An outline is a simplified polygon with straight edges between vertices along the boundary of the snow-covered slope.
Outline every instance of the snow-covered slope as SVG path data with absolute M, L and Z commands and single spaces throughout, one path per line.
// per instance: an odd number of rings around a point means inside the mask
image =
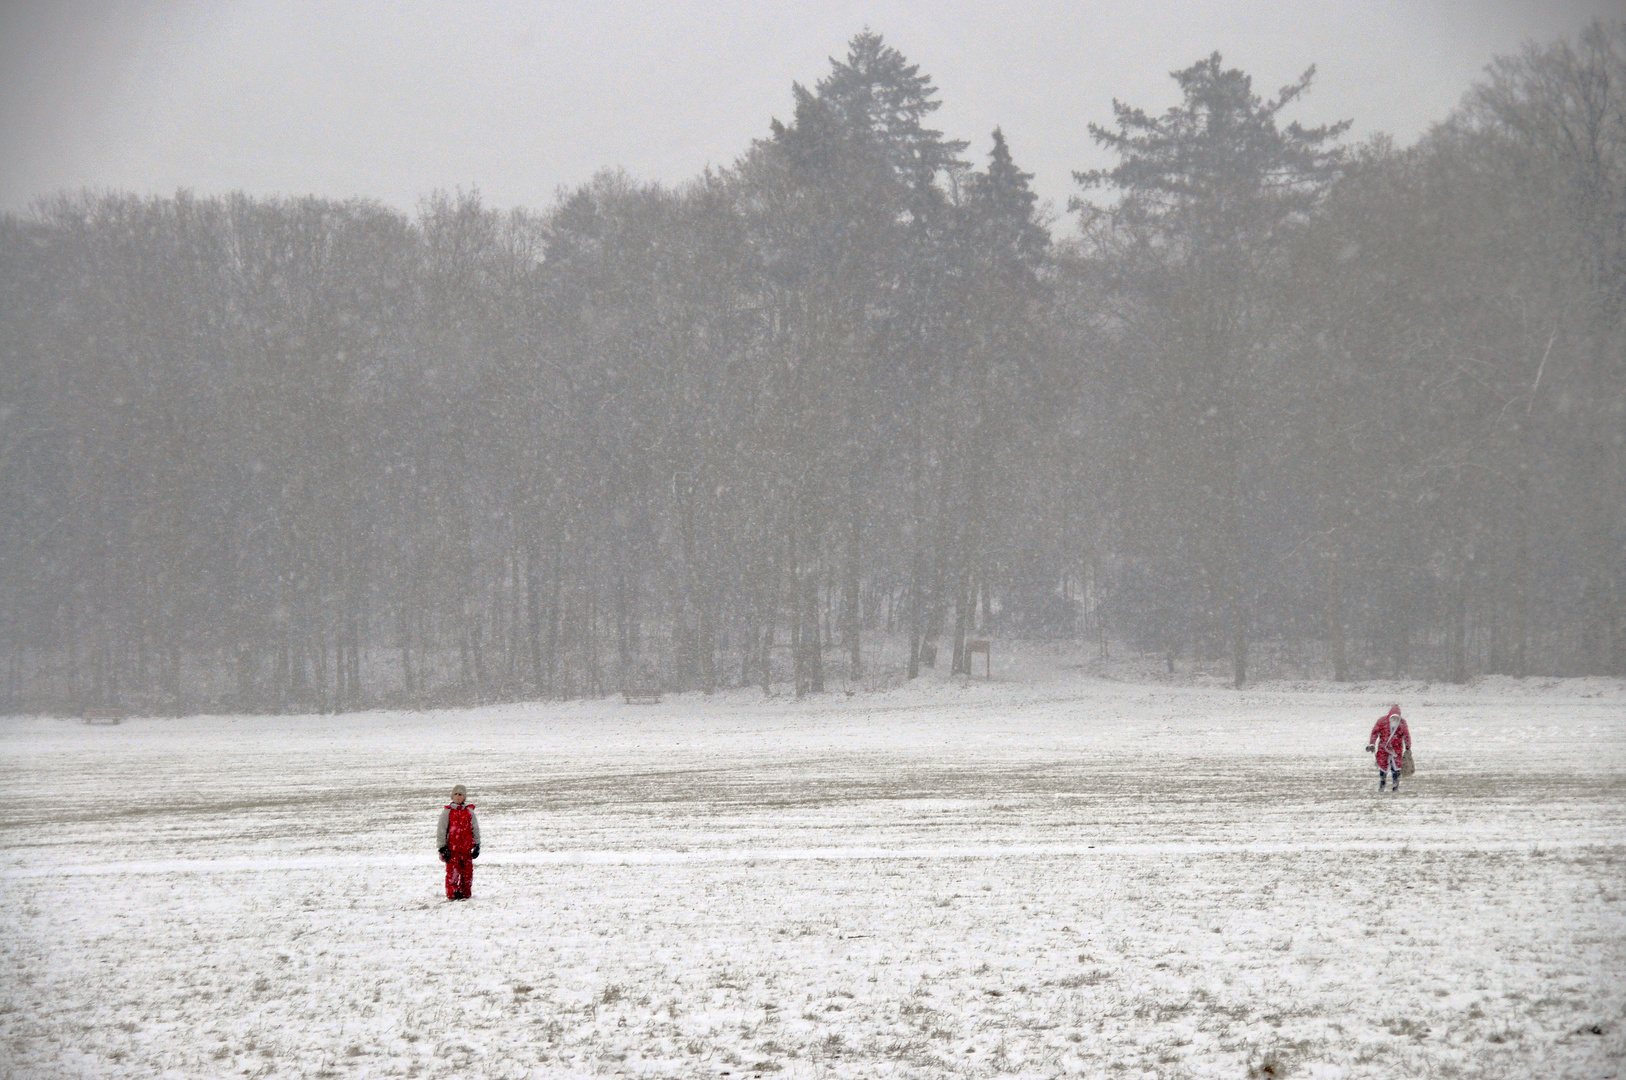
M 4 809 L 0 1070 L 16 1076 L 1205 1076 L 1617 1076 L 1626 1050 L 1626 697 L 1618 681 L 1481 684 L 1471 688 L 1133 685 L 1055 672 L 1033 681 L 929 685 L 792 702 L 745 693 L 632 706 L 610 701 L 420 714 L 135 719 L 113 728 L 31 717 L 0 720 Z M 469 784 L 485 835 L 471 903 L 444 902 L 432 845 L 436 813 L 454 781 Z M 1398 796 L 1378 796 L 1364 737 L 1382 707 L 1398 696 L 1412 722 L 1419 771 Z

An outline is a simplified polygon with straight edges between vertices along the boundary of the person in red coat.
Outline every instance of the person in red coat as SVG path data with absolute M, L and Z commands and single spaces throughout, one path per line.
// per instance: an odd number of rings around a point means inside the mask
M 1390 707 L 1387 713 L 1376 722 L 1369 737 L 1367 751 L 1375 753 L 1375 762 L 1379 772 L 1379 792 L 1385 789 L 1386 769 L 1392 782 L 1392 790 L 1397 794 L 1404 755 L 1411 745 L 1409 730 L 1399 705 L 1395 704 Z
M 465 900 L 471 896 L 473 862 L 480 854 L 480 831 L 473 804 L 466 803 L 466 788 L 459 783 L 452 789 L 452 802 L 444 807 L 439 820 L 437 842 L 441 859 L 446 865 L 446 895 L 449 900 Z

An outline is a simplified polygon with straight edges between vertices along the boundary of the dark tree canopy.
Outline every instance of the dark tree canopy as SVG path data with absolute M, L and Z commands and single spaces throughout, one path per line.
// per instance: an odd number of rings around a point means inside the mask
M 1314 71 L 1267 99 L 1216 54 L 1175 73 L 1182 101 L 1158 116 L 1116 101 L 1110 122 L 1088 128 L 1117 164 L 1078 174 L 1082 232 L 1057 237 L 1001 127 L 982 166 L 931 122 L 940 105 L 930 76 L 868 30 L 732 165 L 671 189 L 607 171 L 538 212 L 493 210 L 474 193 L 432 193 L 411 217 L 363 200 L 62 194 L 0 221 L 0 709 L 321 710 L 599 695 L 622 686 L 793 692 L 890 687 L 933 666 L 965 675 L 972 638 L 1065 638 L 1093 664 L 1154 653 L 1170 676 L 1357 678 L 1626 673 L 1626 27 L 1599 22 L 1579 38 L 1496 60 L 1459 110 L 1411 147 L 1338 145 L 1349 126 L 1294 123 Z
M 1226 69 L 1218 52 L 1170 76 L 1181 86 L 1183 101 L 1158 117 L 1114 99 L 1115 129 L 1092 123 L 1088 129 L 1098 143 L 1120 156 L 1113 168 L 1074 173 L 1082 187 L 1112 186 L 1125 194 L 1119 210 L 1129 224 L 1157 227 L 1187 239 L 1215 245 L 1249 241 L 1314 208 L 1336 175 L 1344 154 L 1332 143 L 1350 127 L 1350 120 L 1308 129 L 1296 121 L 1280 128 L 1277 116 L 1307 93 L 1314 76 L 1314 66 L 1270 101 L 1253 93 L 1251 78 L 1238 69 Z

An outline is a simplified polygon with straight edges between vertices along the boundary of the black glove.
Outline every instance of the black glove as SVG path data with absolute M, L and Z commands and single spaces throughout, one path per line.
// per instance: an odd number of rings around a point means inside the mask
M 449 848 L 442 846 L 444 847 L 439 848 L 439 856 L 442 862 L 449 861 Z
M 1369 745 L 1365 748 L 1367 752 L 1374 752 L 1374 745 Z
M 480 854 L 480 845 L 476 844 L 473 848 L 471 854 L 471 859 L 477 859 Z

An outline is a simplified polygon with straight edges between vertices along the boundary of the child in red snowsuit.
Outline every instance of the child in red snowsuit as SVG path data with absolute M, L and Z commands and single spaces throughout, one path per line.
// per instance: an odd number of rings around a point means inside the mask
M 1397 703 L 1391 706 L 1388 712 L 1376 722 L 1369 737 L 1367 752 L 1375 752 L 1375 762 L 1379 771 L 1379 792 L 1385 789 L 1385 769 L 1392 779 L 1393 792 L 1397 793 L 1404 755 L 1411 745 L 1409 730 Z
M 439 820 L 437 843 L 441 860 L 446 864 L 446 895 L 449 900 L 466 900 L 471 896 L 473 862 L 480 854 L 480 831 L 473 804 L 466 804 L 466 788 L 460 784 L 452 789 L 452 802 L 444 807 Z

